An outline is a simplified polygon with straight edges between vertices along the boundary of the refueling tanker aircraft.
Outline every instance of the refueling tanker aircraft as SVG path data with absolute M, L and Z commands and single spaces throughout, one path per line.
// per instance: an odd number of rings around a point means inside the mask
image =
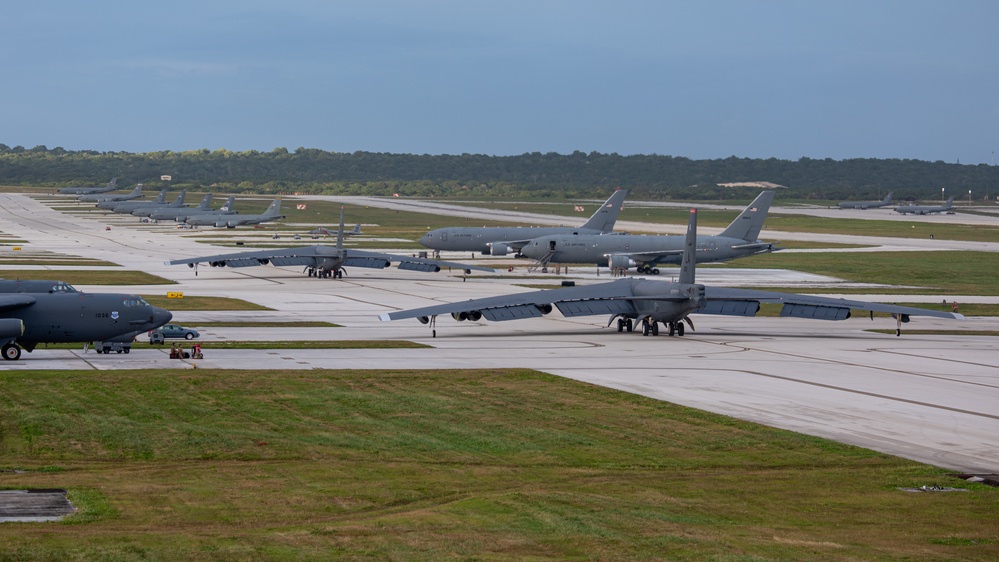
M 97 203 L 115 201 L 125 201 L 137 199 L 142 197 L 143 184 L 140 183 L 135 186 L 131 192 L 105 193 L 97 193 L 80 195 L 77 201 L 84 202 L 90 202 Z
M 638 273 L 657 275 L 661 272 L 656 266 L 662 264 L 679 264 L 684 250 L 684 237 L 676 235 L 642 235 L 622 234 L 608 235 L 565 234 L 550 236 L 544 236 L 531 241 L 520 250 L 523 255 L 535 259 L 544 269 L 551 263 L 571 263 L 593 264 L 623 270 L 635 267 Z M 697 263 L 726 261 L 757 254 L 775 251 L 774 244 L 757 239 L 762 228 L 775 194 L 773 190 L 764 190 L 723 232 L 714 236 L 701 235 L 697 239 Z
M 226 202 L 217 210 L 210 207 L 212 196 L 209 192 L 202 200 L 199 206 L 191 208 L 169 209 L 163 208 L 156 210 L 149 215 L 148 218 L 155 221 L 164 220 L 172 220 L 183 223 L 188 218 L 195 215 L 202 216 L 211 215 L 217 217 L 224 215 L 237 214 L 233 207 L 234 203 L 234 196 L 229 196 Z
M 890 313 L 897 321 L 896 335 L 900 335 L 901 324 L 909 321 L 910 316 L 922 315 L 940 318 L 963 319 L 961 314 L 876 303 L 784 293 L 704 286 L 695 282 L 696 210 L 692 208 L 685 240 L 685 246 L 678 282 L 629 278 L 601 284 L 537 291 L 487 298 L 381 314 L 380 319 L 384 321 L 413 318 L 431 326 L 436 337 L 435 319 L 438 314 L 449 314 L 459 321 L 484 319 L 497 321 L 536 317 L 548 314 L 556 307 L 565 317 L 610 314 L 608 326 L 617 321 L 617 330 L 631 332 L 640 324 L 643 335 L 658 335 L 661 323 L 670 335 L 684 335 L 684 321 L 693 331 L 692 313 L 755 317 L 762 302 L 783 304 L 781 316 L 828 320 L 843 320 L 850 317 L 851 309 L 869 311 L 873 320 L 873 312 Z
M 618 189 L 610 197 L 590 218 L 587 222 L 578 227 L 450 227 L 432 230 L 419 239 L 419 244 L 436 251 L 472 251 L 501 256 L 512 252 L 519 258 L 521 248 L 533 239 L 543 236 L 562 234 L 604 234 L 612 232 L 628 190 Z
M 22 348 L 31 353 L 39 343 L 91 342 L 96 341 L 131 341 L 136 335 L 160 327 L 171 320 L 172 314 L 168 311 L 152 306 L 138 295 L 102 293 L 84 293 L 61 281 L 30 281 L 0 280 L 0 351 L 6 361 L 20 359 Z
M 343 243 L 344 232 L 343 209 L 341 209 L 340 223 L 336 246 L 316 245 L 283 249 L 268 249 L 166 261 L 165 265 L 186 264 L 192 268 L 201 263 L 207 263 L 214 267 L 245 267 L 271 264 L 275 266 L 305 266 L 305 271 L 309 277 L 326 278 L 343 278 L 344 266 L 372 268 L 388 268 L 393 260 L 398 262 L 398 269 L 426 272 L 439 272 L 442 266 L 464 270 L 467 275 L 473 270 L 495 273 L 495 269 L 452 262 L 344 248 Z
M 896 207 L 894 211 L 901 214 L 909 214 L 924 215 L 936 213 L 945 213 L 952 214 L 953 204 L 955 197 L 951 196 L 944 204 L 937 206 L 929 206 L 907 205 Z
M 63 188 L 58 190 L 58 194 L 80 195 L 105 193 L 113 191 L 116 189 L 117 177 L 111 179 L 107 186 L 103 187 L 71 187 Z
M 846 201 L 838 203 L 838 207 L 842 209 L 858 209 L 881 208 L 892 204 L 893 192 L 889 192 L 883 200 L 877 201 Z
M 185 219 L 184 223 L 191 227 L 202 226 L 213 226 L 219 228 L 234 228 L 241 225 L 254 225 L 279 220 L 286 217 L 280 214 L 281 199 L 275 199 L 265 211 L 260 214 L 250 215 L 228 214 L 224 213 L 198 214 L 192 215 Z

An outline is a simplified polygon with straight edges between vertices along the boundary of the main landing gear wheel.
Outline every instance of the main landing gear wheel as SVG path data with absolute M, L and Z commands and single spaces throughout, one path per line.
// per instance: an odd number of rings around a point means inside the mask
M 21 351 L 20 347 L 13 343 L 9 343 L 4 345 L 2 349 L 2 353 L 5 360 L 9 360 L 11 361 L 20 359 Z

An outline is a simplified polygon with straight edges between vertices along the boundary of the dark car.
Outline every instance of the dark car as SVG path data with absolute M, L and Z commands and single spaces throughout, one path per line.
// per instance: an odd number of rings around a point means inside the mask
M 190 340 L 200 337 L 199 332 L 193 329 L 187 328 L 174 324 L 166 324 L 161 327 L 149 333 L 150 343 L 162 343 L 166 339 L 185 339 Z

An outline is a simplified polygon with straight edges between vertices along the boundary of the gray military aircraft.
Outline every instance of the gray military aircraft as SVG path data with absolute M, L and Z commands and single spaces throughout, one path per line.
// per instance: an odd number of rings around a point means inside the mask
M 105 201 L 124 201 L 136 199 L 142 196 L 142 192 L 143 184 L 140 183 L 135 186 L 131 192 L 123 193 L 103 193 L 85 194 L 78 197 L 78 201 L 83 202 L 88 202 L 99 203 Z
M 170 321 L 172 314 L 168 311 L 152 306 L 138 295 L 102 293 L 84 293 L 61 281 L 6 281 L 0 282 L 0 352 L 5 360 L 16 360 L 20 358 L 22 348 L 30 353 L 41 343 L 91 342 L 96 341 L 130 341 L 137 334 L 160 327 Z
M 338 230 L 334 228 L 319 227 L 308 231 L 308 234 L 315 236 L 321 235 L 326 236 L 333 236 L 338 234 Z M 361 223 L 356 223 L 352 230 L 342 232 L 344 236 L 360 235 L 362 234 L 361 227 Z
M 542 236 L 531 241 L 520 250 L 523 255 L 537 260 L 545 269 L 549 263 L 580 263 L 622 269 L 637 267 L 638 273 L 658 275 L 660 271 L 655 265 L 670 263 L 679 264 L 684 250 L 684 236 L 633 235 L 625 234 L 601 235 L 578 235 Z M 774 190 L 765 190 L 722 232 L 715 236 L 697 236 L 697 263 L 718 262 L 773 251 L 775 245 L 757 239 L 774 197 Z
M 97 194 L 110 192 L 116 189 L 117 178 L 112 178 L 106 187 L 69 187 L 58 190 L 58 194 L 78 195 Z
M 195 215 L 190 216 L 183 222 L 190 226 L 209 226 L 231 228 L 242 225 L 253 225 L 282 219 L 286 217 L 280 214 L 281 199 L 275 199 L 264 213 L 253 215 L 240 215 L 236 214 L 226 215 L 217 215 L 213 214 Z
M 889 192 L 883 200 L 879 201 L 847 201 L 838 203 L 838 207 L 842 209 L 858 209 L 881 208 L 892 204 L 893 193 Z
M 436 337 L 436 315 L 449 314 L 458 321 L 487 319 L 497 321 L 536 317 L 548 314 L 556 307 L 566 317 L 603 314 L 609 314 L 608 327 L 616 320 L 618 332 L 632 331 L 636 323 L 641 324 L 643 335 L 658 335 L 660 322 L 670 335 L 684 335 L 684 321 L 693 330 L 690 314 L 710 314 L 751 317 L 757 314 L 761 302 L 782 303 L 781 316 L 826 320 L 843 320 L 850 317 L 851 309 L 871 311 L 891 314 L 897 321 L 896 336 L 901 334 L 901 323 L 908 322 L 910 316 L 922 315 L 940 318 L 964 319 L 960 314 L 860 301 L 741 289 L 710 287 L 695 283 L 696 209 L 691 209 L 678 282 L 629 278 L 593 285 L 536 291 L 496 297 L 491 297 L 381 314 L 380 319 L 384 321 L 413 318 L 432 327 Z
M 152 204 L 143 205 L 133 208 L 130 213 L 134 216 L 141 217 L 147 217 L 157 210 L 166 209 L 178 210 L 186 208 L 185 204 L 186 192 L 184 188 L 172 202 L 168 203 Z M 118 212 L 117 207 L 114 212 Z
M 164 220 L 172 220 L 183 223 L 189 217 L 197 215 L 201 216 L 214 215 L 219 216 L 224 215 L 237 214 L 233 207 L 234 200 L 234 196 L 229 196 L 226 202 L 217 210 L 210 207 L 212 195 L 208 193 L 197 207 L 176 209 L 159 209 L 150 214 L 148 218 L 155 221 Z
M 487 254 L 505 255 L 512 251 L 519 254 L 520 249 L 532 239 L 542 236 L 577 233 L 594 234 L 608 233 L 612 231 L 628 191 L 623 189 L 618 189 L 610 197 L 590 218 L 587 222 L 577 228 L 563 227 L 451 227 L 432 230 L 419 239 L 419 244 L 437 251 L 475 251 Z
M 305 266 L 305 271 L 309 277 L 326 278 L 342 278 L 345 266 L 372 268 L 388 268 L 393 260 L 398 262 L 398 269 L 426 272 L 439 272 L 442 266 L 464 270 L 467 275 L 473 270 L 495 273 L 494 269 L 453 262 L 343 248 L 343 210 L 341 210 L 341 218 L 336 247 L 316 245 L 283 249 L 268 249 L 166 261 L 165 265 L 186 264 L 192 268 L 201 263 L 207 263 L 213 267 L 245 267 L 271 264 L 275 266 Z
M 116 200 L 100 201 L 95 206 L 100 209 L 108 210 L 125 214 L 140 205 L 166 205 L 166 199 L 167 189 L 162 189 L 158 195 L 153 200 L 132 200 L 122 201 Z M 122 209 L 117 212 L 116 209 Z
M 900 206 L 895 208 L 894 211 L 901 214 L 911 214 L 924 215 L 936 213 L 948 212 L 952 210 L 955 197 L 951 196 L 943 205 L 935 206 L 920 206 L 914 205 Z

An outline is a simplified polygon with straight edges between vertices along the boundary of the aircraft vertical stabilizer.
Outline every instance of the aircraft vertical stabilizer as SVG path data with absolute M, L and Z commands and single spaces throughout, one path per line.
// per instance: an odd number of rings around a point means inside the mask
M 757 240 L 767 215 L 775 194 L 774 190 L 764 190 L 719 236 L 744 240 L 752 242 Z
M 685 242 L 678 282 L 682 284 L 692 284 L 695 282 L 696 250 L 697 241 L 696 228 L 697 220 L 696 209 L 691 209 L 687 232 L 686 231 Z
M 623 206 L 624 200 L 628 194 L 628 190 L 622 189 L 617 189 L 599 209 L 579 228 L 596 230 L 605 233 L 612 232 L 614 228 L 618 215 Z

